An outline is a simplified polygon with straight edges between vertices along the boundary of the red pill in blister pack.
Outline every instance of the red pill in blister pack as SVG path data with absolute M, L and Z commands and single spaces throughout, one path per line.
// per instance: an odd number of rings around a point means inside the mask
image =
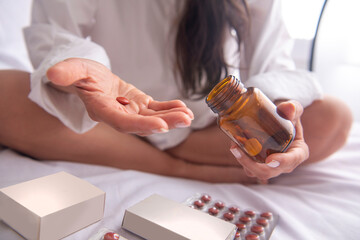
M 227 221 L 233 221 L 235 217 L 235 215 L 233 213 L 229 212 L 225 212 L 223 216 L 223 219 Z
M 200 209 L 204 207 L 205 203 L 200 200 L 198 200 L 194 202 L 194 204 L 195 208 L 196 208 Z
M 212 207 L 208 209 L 208 213 L 214 216 L 217 216 L 220 211 L 219 209 L 215 207 Z
M 211 201 L 211 196 L 210 196 L 206 194 L 205 194 L 201 196 L 201 200 L 206 203 L 209 203 L 207 202 Z
M 229 211 L 235 214 L 239 212 L 240 210 L 240 208 L 233 206 L 229 208 Z
M 237 231 L 234 240 L 268 240 L 276 225 L 278 221 L 279 216 L 271 212 L 265 212 L 257 211 L 253 209 L 245 208 L 241 208 L 233 204 L 227 206 L 225 202 L 218 200 L 213 200 L 209 194 L 195 194 L 195 195 L 187 199 L 185 203 L 188 206 L 198 210 L 203 211 L 211 215 L 232 223 L 237 226 Z
M 95 235 L 91 236 L 88 240 L 129 240 L 121 236 L 117 233 L 112 230 L 105 228 L 101 228 Z
M 121 236 L 116 233 L 112 232 L 109 232 L 105 234 L 103 238 L 105 240 L 119 240 L 120 237 Z

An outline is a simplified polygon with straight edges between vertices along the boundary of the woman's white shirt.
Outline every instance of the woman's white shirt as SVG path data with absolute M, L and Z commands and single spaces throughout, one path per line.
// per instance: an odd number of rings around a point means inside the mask
M 179 90 L 178 76 L 174 72 L 175 55 L 174 46 L 177 22 L 181 13 L 184 1 L 172 0 L 127 0 L 123 1 L 113 0 L 34 0 L 32 22 L 30 26 L 23 30 L 30 58 L 35 69 L 31 76 L 31 91 L 28 97 L 48 112 L 61 120 L 64 125 L 79 133 L 86 132 L 97 124 L 90 119 L 82 102 L 77 96 L 57 90 L 50 86 L 46 77 L 47 69 L 58 62 L 68 58 L 77 57 L 90 59 L 104 64 L 123 80 L 132 84 L 157 100 L 182 99 L 194 113 L 195 117 L 191 126 L 183 129 L 175 129 L 163 134 L 157 134 L 147 137 L 150 142 L 160 149 L 170 148 L 180 143 L 195 129 L 204 128 L 214 122 L 215 116 L 207 106 L 204 99 L 194 101 L 183 98 Z M 251 30 L 242 47 L 241 56 L 237 52 L 235 37 L 229 28 L 225 49 L 226 58 L 229 63 L 240 68 L 229 69 L 229 73 L 241 78 L 246 87 L 254 86 L 260 88 L 271 100 L 282 99 L 296 99 L 305 107 L 322 96 L 320 86 L 311 73 L 297 70 L 291 58 L 292 42 L 282 20 L 280 0 L 251 0 L 249 4 L 251 19 Z

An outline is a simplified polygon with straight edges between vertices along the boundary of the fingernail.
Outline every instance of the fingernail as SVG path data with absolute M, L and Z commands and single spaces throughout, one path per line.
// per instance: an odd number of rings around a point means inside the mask
M 237 148 L 230 148 L 230 150 L 235 157 L 236 159 L 240 159 L 241 158 L 241 154 L 238 150 Z
M 184 128 L 188 127 L 188 124 L 187 124 L 183 122 L 178 122 L 180 123 L 176 123 L 175 126 L 177 128 Z
M 266 164 L 268 166 L 272 168 L 275 168 L 279 166 L 280 164 L 278 161 L 274 160 L 272 160 L 272 161 Z
M 163 133 L 168 132 L 168 129 L 162 128 L 158 129 L 155 129 L 151 132 L 156 133 Z

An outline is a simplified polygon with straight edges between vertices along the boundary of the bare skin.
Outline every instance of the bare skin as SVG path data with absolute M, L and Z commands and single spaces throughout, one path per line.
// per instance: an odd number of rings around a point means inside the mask
M 110 166 L 125 169 L 131 169 L 158 174 L 199 180 L 210 182 L 226 182 L 255 183 L 257 179 L 248 177 L 244 174 L 244 170 L 238 166 L 234 167 L 228 166 L 221 167 L 208 164 L 194 164 L 172 156 L 155 148 L 140 138 L 130 134 L 120 133 L 105 123 L 100 123 L 92 130 L 84 134 L 77 134 L 67 128 L 57 119 L 47 113 L 41 108 L 27 98 L 29 91 L 29 74 L 17 71 L 0 71 L 0 111 L 4 113 L 0 115 L 0 144 L 40 160 L 60 160 Z
M 234 143 L 231 149 L 239 163 L 243 166 L 245 171 L 248 176 L 258 178 L 262 183 L 266 183 L 268 179 L 278 176 L 283 173 L 289 173 L 299 166 L 316 162 L 323 160 L 341 148 L 345 143 L 353 121 L 351 112 L 347 106 L 338 99 L 331 97 L 325 97 L 324 99 L 316 101 L 310 106 L 304 110 L 300 104 L 295 101 L 284 102 L 279 104 L 278 107 L 284 117 L 292 121 L 296 129 L 297 133 L 293 142 L 288 150 L 284 153 L 278 153 L 268 156 L 266 160 L 266 164 L 261 164 L 251 161 Z
M 296 139 L 287 153 L 275 154 L 268 157 L 267 163 L 276 160 L 281 164 L 276 167 L 254 163 L 249 158 L 233 145 L 232 152 L 236 149 L 242 156 L 235 158 L 229 150 L 231 142 L 215 125 L 199 131 L 194 132 L 180 145 L 164 152 L 160 151 L 134 135 L 126 134 L 130 132 L 140 135 L 147 135 L 152 133 L 154 129 L 170 129 L 175 127 L 179 117 L 189 125 L 193 114 L 180 102 L 176 101 L 162 107 L 159 114 L 156 109 L 151 109 L 151 123 L 145 127 L 138 122 L 129 127 L 128 121 L 121 121 L 122 117 L 129 117 L 122 108 L 116 108 L 121 116 L 114 122 L 111 114 L 102 112 L 95 106 L 103 106 L 117 104 L 115 96 L 124 95 L 137 104 L 131 110 L 131 119 L 144 120 L 140 107 L 150 108 L 149 102 L 153 101 L 150 97 L 141 93 L 141 100 L 134 95 L 126 95 L 127 91 L 118 92 L 120 83 L 127 85 L 106 69 L 96 68 L 93 72 L 88 70 L 74 74 L 81 67 L 77 67 L 67 72 L 69 61 L 49 69 L 48 76 L 57 88 L 77 94 L 82 98 L 91 116 L 96 120 L 107 124 L 100 124 L 92 130 L 82 135 L 74 133 L 65 127 L 55 118 L 48 114 L 27 98 L 29 87 L 28 81 L 29 77 L 27 73 L 11 71 L 0 72 L 0 111 L 8 113 L 0 116 L 0 143 L 38 159 L 63 160 L 112 166 L 124 169 L 132 169 L 165 175 L 195 179 L 212 182 L 233 182 L 252 183 L 259 179 L 264 182 L 285 172 L 292 172 L 299 164 L 314 162 L 322 160 L 336 151 L 344 144 L 351 125 L 351 115 L 347 107 L 338 100 L 328 97 L 314 103 L 303 111 L 301 105 L 294 101 L 286 102 L 279 104 L 278 109 L 283 115 L 294 123 L 298 132 Z M 113 89 L 114 84 L 101 80 L 113 78 L 116 83 Z M 58 77 L 62 74 L 70 73 L 74 75 Z M 90 62 L 90 69 L 95 64 Z M 90 72 L 91 76 L 83 75 Z M 147 109 L 145 116 L 149 116 Z M 101 104 L 92 104 L 96 101 Z M 100 96 L 100 101 L 95 100 Z
M 172 154 L 191 161 L 200 162 L 211 162 L 212 164 L 229 165 L 235 165 L 239 163 L 244 168 L 245 172 L 248 176 L 258 178 L 262 183 L 266 183 L 268 179 L 278 176 L 283 173 L 287 173 L 291 172 L 300 165 L 308 164 L 320 161 L 325 159 L 338 150 L 345 144 L 348 135 L 352 124 L 352 115 L 348 107 L 338 99 L 333 97 L 325 96 L 322 100 L 318 100 L 304 110 L 297 101 L 284 101 L 278 102 L 278 111 L 286 118 L 292 121 L 296 129 L 297 134 L 293 142 L 286 153 L 272 154 L 266 159 L 266 163 L 270 163 L 274 160 L 278 162 L 279 166 L 260 164 L 253 161 L 224 134 L 219 133 L 218 126 L 213 126 L 205 131 L 201 131 L 195 132 L 181 144 L 167 151 Z M 225 151 L 230 145 L 233 155 Z M 234 162 L 234 156 L 237 161 L 238 162 Z M 203 156 L 207 156 L 205 161 Z
M 189 126 L 194 116 L 190 109 L 187 108 L 184 103 L 178 100 L 160 102 L 153 99 L 130 84 L 126 83 L 104 66 L 94 61 L 86 59 L 79 59 L 73 58 L 62 61 L 56 64 L 48 70 L 47 75 L 54 87 L 77 95 L 81 98 L 85 105 L 90 117 L 95 121 L 105 123 L 122 133 L 134 133 L 138 135 L 145 136 L 155 133 L 166 132 L 170 129 L 174 128 L 178 125 L 185 126 Z M 129 100 L 129 104 L 125 105 L 120 104 L 115 98 L 120 97 L 124 97 Z

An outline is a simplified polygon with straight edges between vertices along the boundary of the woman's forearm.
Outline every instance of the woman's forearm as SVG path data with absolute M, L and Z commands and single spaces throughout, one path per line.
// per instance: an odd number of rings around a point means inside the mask
M 37 159 L 67 161 L 109 166 L 124 169 L 129 169 L 169 176 L 179 177 L 211 182 L 230 182 L 245 183 L 254 182 L 254 179 L 247 177 L 242 169 L 238 167 L 215 166 L 204 161 L 198 164 L 182 160 L 181 156 L 175 156 L 159 150 L 140 138 L 133 135 L 121 133 L 105 124 L 99 124 L 91 130 L 83 134 L 77 134 L 66 127 L 56 118 L 52 116 L 27 98 L 29 91 L 29 73 L 15 71 L 0 71 L 0 111 L 7 114 L 0 114 L 0 145 L 6 146 Z M 202 151 L 192 155 L 207 161 L 208 156 L 201 157 Z M 184 151 L 186 156 L 192 156 L 191 152 Z

